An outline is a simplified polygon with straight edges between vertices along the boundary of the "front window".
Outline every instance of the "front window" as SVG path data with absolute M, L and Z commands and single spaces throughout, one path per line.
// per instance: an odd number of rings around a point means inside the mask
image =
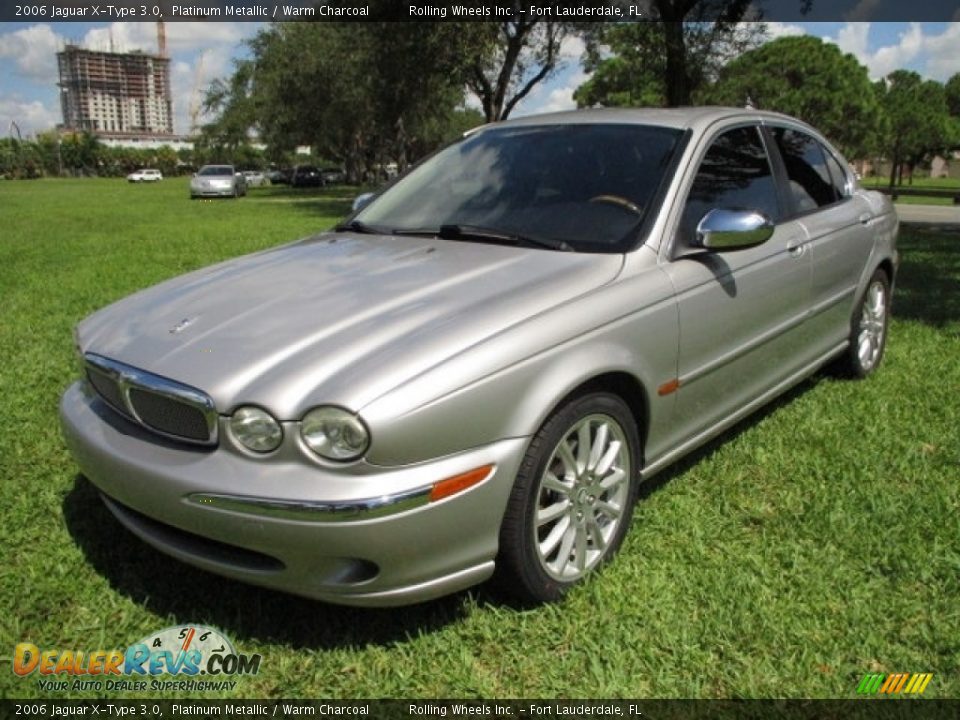
M 553 246 L 587 252 L 622 252 L 634 244 L 640 223 L 652 209 L 650 205 L 665 175 L 682 133 L 678 130 L 637 125 L 571 125 L 494 128 L 483 130 L 443 150 L 419 166 L 362 211 L 354 220 L 387 232 L 431 235 L 449 227 L 483 229 L 518 238 L 527 238 Z M 465 233 L 461 239 L 483 235 Z
M 765 147 L 757 127 L 737 127 L 724 133 L 713 141 L 701 163 L 689 194 L 680 223 L 679 235 L 681 242 L 687 245 L 695 245 L 696 228 L 704 216 L 712 209 L 760 211 L 776 224 L 780 216 L 777 190 Z

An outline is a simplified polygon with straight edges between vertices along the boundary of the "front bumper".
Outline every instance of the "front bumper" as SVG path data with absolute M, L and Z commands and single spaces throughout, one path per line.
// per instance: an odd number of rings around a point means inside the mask
M 212 187 L 199 187 L 191 186 L 190 193 L 192 197 L 233 197 L 237 191 L 234 186 Z
M 110 511 L 132 532 L 161 551 L 209 571 L 264 586 L 335 603 L 374 606 L 402 605 L 431 599 L 480 583 L 492 574 L 501 520 L 527 442 L 524 438 L 509 439 L 414 466 L 383 468 L 359 463 L 350 468 L 326 468 L 290 458 L 265 459 L 245 457 L 222 445 L 214 450 L 182 446 L 153 435 L 114 412 L 80 381 L 65 391 L 60 408 L 63 435 L 82 472 L 100 490 Z M 496 466 L 489 478 L 469 489 L 437 502 L 409 502 L 434 483 L 487 464 Z M 312 512 L 276 513 L 275 503 L 307 509 Z M 210 497 L 243 498 L 241 503 L 208 503 Z

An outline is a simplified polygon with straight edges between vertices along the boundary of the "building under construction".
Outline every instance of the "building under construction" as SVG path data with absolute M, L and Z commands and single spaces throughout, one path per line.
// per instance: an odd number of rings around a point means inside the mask
M 69 131 L 87 131 L 106 139 L 156 139 L 174 134 L 170 83 L 169 62 L 161 46 L 161 56 L 140 52 L 120 53 L 87 50 L 75 45 L 68 45 L 58 53 L 59 83 L 64 125 L 63 129 Z

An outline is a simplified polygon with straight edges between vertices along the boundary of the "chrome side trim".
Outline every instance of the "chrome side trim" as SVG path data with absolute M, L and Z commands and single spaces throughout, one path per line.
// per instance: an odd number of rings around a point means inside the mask
M 320 523 L 359 521 L 380 518 L 418 508 L 428 504 L 431 490 L 430 486 L 402 493 L 360 500 L 337 502 L 288 500 L 246 496 L 205 493 L 194 493 L 187 496 L 189 502 L 204 507 L 275 519 Z
M 757 336 L 747 343 L 713 360 L 698 368 L 693 369 L 679 378 L 681 387 L 687 385 L 740 358 L 759 347 L 779 337 L 819 314 L 852 297 L 857 288 L 851 287 L 841 291 L 811 307 L 801 315 L 796 316 L 785 322 Z
M 150 432 L 181 442 L 204 446 L 215 446 L 218 441 L 218 415 L 212 399 L 200 390 L 110 359 L 93 353 L 84 353 L 83 360 L 88 369 L 105 376 L 117 384 L 124 406 L 123 410 L 110 405 Z M 162 431 L 144 422 L 137 414 L 130 399 L 130 390 L 135 388 L 161 395 L 194 407 L 203 414 L 208 433 L 208 439 L 203 441 Z

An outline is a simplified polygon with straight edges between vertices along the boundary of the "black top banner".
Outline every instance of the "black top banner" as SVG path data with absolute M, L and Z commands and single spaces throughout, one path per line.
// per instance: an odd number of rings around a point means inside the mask
M 614 22 L 671 21 L 657 10 L 654 0 L 464 0 L 460 2 L 433 2 L 421 0 L 36 0 L 0 0 L 0 21 L 112 22 L 117 21 L 196 21 L 265 22 L 274 21 L 353 22 L 469 21 L 506 22 L 527 19 L 540 19 L 549 21 Z M 960 2 L 955 0 L 805 0 L 755 0 L 756 15 L 752 19 L 782 22 L 863 21 L 960 21 Z M 703 21 L 717 20 L 724 11 L 726 2 L 713 0 L 703 3 L 697 19 Z

